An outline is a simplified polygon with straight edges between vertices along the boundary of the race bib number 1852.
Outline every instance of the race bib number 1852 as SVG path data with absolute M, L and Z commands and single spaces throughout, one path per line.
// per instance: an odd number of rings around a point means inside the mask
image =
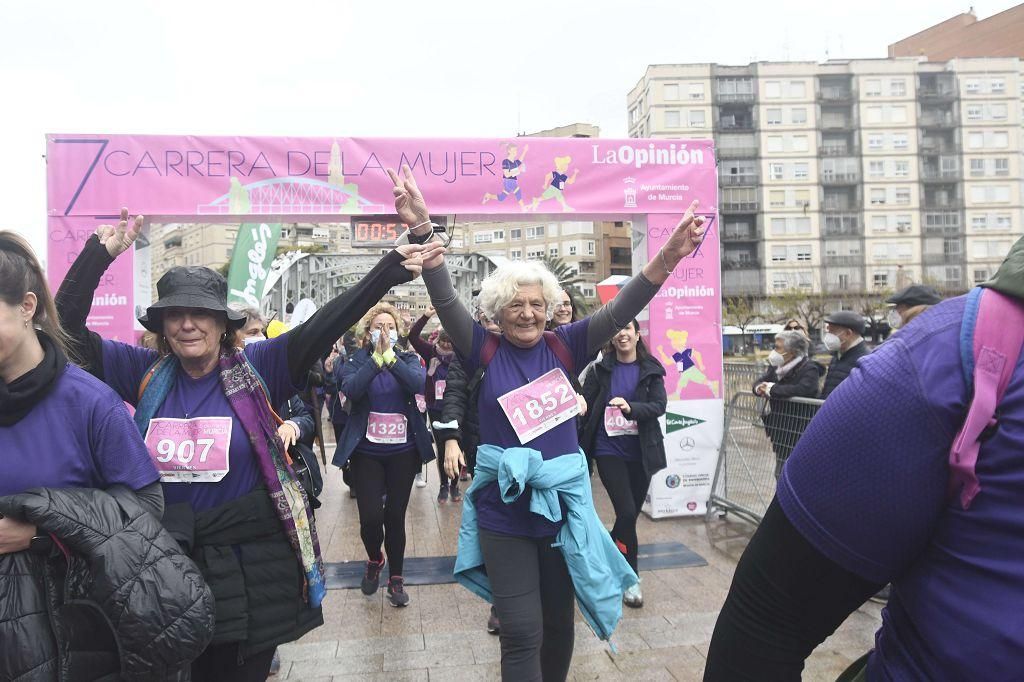
M 579 414 L 580 410 L 574 389 L 562 370 L 557 368 L 550 371 L 524 386 L 502 395 L 498 399 L 500 405 L 522 444 L 526 443 Z
M 182 482 L 192 483 L 220 481 L 229 471 L 229 455 L 232 421 L 230 417 L 201 417 L 189 419 L 155 418 L 151 420 L 145 439 L 146 446 L 163 482 L 169 483 Z

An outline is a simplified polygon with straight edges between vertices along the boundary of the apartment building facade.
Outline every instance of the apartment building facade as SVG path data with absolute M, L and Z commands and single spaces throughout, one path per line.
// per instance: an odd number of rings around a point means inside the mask
M 1021 61 L 1015 58 L 960 59 L 936 64 L 919 57 L 852 61 L 760 63 L 739 67 L 710 64 L 652 65 L 628 96 L 627 112 L 630 137 L 714 139 L 718 157 L 724 294 L 765 296 L 790 291 L 821 292 L 841 298 L 891 290 L 922 280 L 953 294 L 989 277 L 1022 230 L 1021 173 Z

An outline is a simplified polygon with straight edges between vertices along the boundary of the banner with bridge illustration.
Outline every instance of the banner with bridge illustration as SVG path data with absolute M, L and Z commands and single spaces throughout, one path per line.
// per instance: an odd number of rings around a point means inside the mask
M 670 458 L 668 483 L 653 503 L 654 515 L 703 512 L 721 436 L 721 422 L 695 415 L 721 409 L 722 356 L 716 166 L 711 141 L 577 138 L 456 139 L 237 137 L 52 134 L 47 136 L 48 258 L 50 281 L 56 286 L 96 225 L 117 220 L 121 205 L 156 222 L 274 223 L 393 212 L 392 187 L 385 170 L 409 163 L 432 210 L 439 215 L 457 215 L 457 220 L 486 219 L 541 223 L 609 218 L 634 222 L 634 271 L 653 257 L 691 200 L 697 198 L 711 225 L 704 246 L 677 268 L 650 309 L 646 335 L 651 348 L 666 366 L 670 413 L 704 420 L 700 426 L 673 431 L 668 423 L 668 441 L 677 433 L 689 432 L 676 448 L 686 457 Z M 112 265 L 97 292 L 89 324 L 107 338 L 134 339 L 136 306 L 148 304 L 148 287 L 139 275 L 149 270 L 138 248 L 134 259 L 122 256 Z

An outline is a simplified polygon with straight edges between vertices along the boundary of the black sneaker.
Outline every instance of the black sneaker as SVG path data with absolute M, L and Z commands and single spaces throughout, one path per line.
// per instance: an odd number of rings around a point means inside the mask
M 395 607 L 403 607 L 407 606 L 410 600 L 408 593 L 404 589 L 404 579 L 400 576 L 392 576 L 389 581 L 387 591 L 390 603 Z
M 449 492 L 448 486 L 442 483 L 440 487 L 437 499 L 438 504 L 444 504 L 448 502 Z
M 371 561 L 367 561 L 366 570 L 364 577 L 361 582 L 361 590 L 363 594 L 368 596 L 373 594 L 379 589 L 379 580 L 381 572 L 385 564 L 385 559 L 383 556 L 379 562 Z
M 453 504 L 460 503 L 462 502 L 462 497 L 463 497 L 458 485 L 458 481 L 453 479 L 450 485 L 450 499 Z
M 494 606 L 491 606 L 489 618 L 487 624 L 487 631 L 491 634 L 500 634 L 500 623 Z

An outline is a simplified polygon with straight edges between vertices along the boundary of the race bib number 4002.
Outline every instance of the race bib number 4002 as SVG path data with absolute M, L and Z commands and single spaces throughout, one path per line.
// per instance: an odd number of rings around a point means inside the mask
M 146 433 L 145 443 L 163 482 L 170 483 L 219 482 L 229 471 L 229 456 L 232 422 L 230 417 L 200 417 L 191 419 L 153 418 Z
M 550 371 L 526 385 L 509 392 L 498 398 L 500 405 L 522 444 L 525 444 L 579 414 L 580 410 L 574 389 L 562 370 L 557 368 Z

